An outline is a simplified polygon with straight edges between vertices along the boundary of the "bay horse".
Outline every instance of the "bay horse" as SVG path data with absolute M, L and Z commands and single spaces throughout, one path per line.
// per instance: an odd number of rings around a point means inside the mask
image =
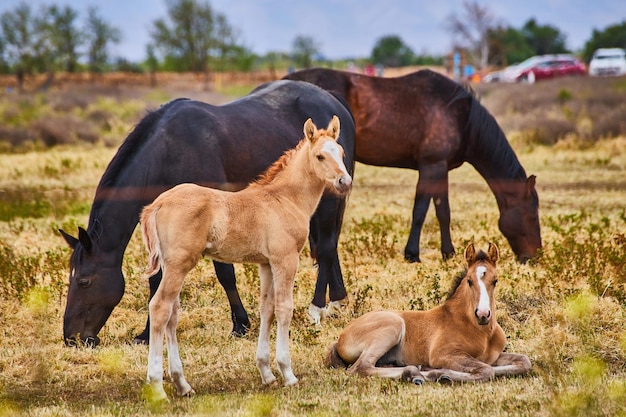
M 501 129 L 494 118 L 467 89 L 444 75 L 428 70 L 422 70 L 397 78 L 373 77 L 355 73 L 322 68 L 313 68 L 288 74 L 284 79 L 307 81 L 342 96 L 351 108 L 356 123 L 356 161 L 371 165 L 419 170 L 409 238 L 404 251 L 405 259 L 414 262 L 420 262 L 419 242 L 422 227 L 432 198 L 440 227 L 442 256 L 445 260 L 455 254 L 450 232 L 450 211 L 448 195 L 448 172 L 468 161 L 483 176 L 494 195 L 500 212 L 499 228 L 508 241 L 519 262 L 523 263 L 536 255 L 541 243 L 537 195 L 534 174 L 528 177 Z
M 234 191 L 242 189 L 262 173 L 287 150 L 293 148 L 300 141 L 303 123 L 310 117 L 319 125 L 327 125 L 334 114 L 343 122 L 339 142 L 345 151 L 344 162 L 351 175 L 354 168 L 354 123 L 350 112 L 342 102 L 326 91 L 309 83 L 293 81 L 276 81 L 258 87 L 246 96 L 226 104 L 218 106 L 186 99 L 178 99 L 165 104 L 142 119 L 121 145 L 100 179 L 91 209 L 87 229 L 78 228 L 78 238 L 59 230 L 73 251 L 70 260 L 69 286 L 63 324 L 63 338 L 67 345 L 75 345 L 78 340 L 95 347 L 100 341 L 98 334 L 123 296 L 125 287 L 122 263 L 125 250 L 138 222 L 141 209 L 152 201 L 162 192 L 180 183 L 195 183 L 215 188 Z M 346 203 L 345 198 L 326 193 L 311 220 L 309 243 L 318 267 L 317 285 L 311 306 L 320 309 L 326 305 L 326 290 L 332 305 L 347 297 L 337 251 L 337 245 Z M 244 335 L 251 324 L 237 290 L 233 265 L 213 261 L 219 282 L 225 289 L 231 307 L 234 335 Z M 142 333 L 136 336 L 135 343 L 149 343 L 149 318 Z M 159 285 L 162 272 L 157 272 L 149 280 L 151 297 Z
M 310 118 L 304 123 L 304 136 L 295 149 L 286 152 L 260 179 L 239 192 L 229 192 L 191 184 L 181 184 L 163 193 L 142 211 L 140 224 L 148 255 L 147 275 L 151 276 L 159 270 L 164 271 L 160 285 L 149 303 L 150 325 L 150 336 L 147 379 L 157 399 L 167 399 L 163 386 L 163 336 L 167 336 L 169 373 L 176 387 L 178 395 L 187 395 L 193 392 L 183 375 L 176 334 L 180 303 L 179 297 L 184 278 L 204 255 L 223 262 L 259 263 L 261 285 L 260 304 L 260 327 L 256 359 L 263 385 L 274 384 L 278 381 L 270 369 L 270 332 L 273 319 L 277 319 L 276 361 L 285 386 L 295 385 L 298 381 L 292 370 L 289 349 L 289 329 L 294 307 L 293 290 L 300 254 L 309 233 L 309 222 L 319 203 L 325 188 L 330 189 L 343 196 L 351 189 L 352 179 L 343 162 L 343 150 L 337 142 L 340 128 L 340 121 L 335 115 L 326 129 L 318 129 Z
M 470 382 L 487 381 L 499 376 L 523 375 L 531 371 L 531 363 L 526 355 L 503 352 L 506 341 L 505 333 L 497 321 L 493 294 L 497 282 L 496 265 L 499 254 L 495 244 L 490 243 L 487 254 L 482 251 L 476 252 L 473 243 L 464 250 L 468 269 L 459 275 L 447 300 L 441 305 L 427 311 L 376 311 L 367 313 L 348 324 L 335 343 L 329 348 L 325 361 L 327 367 L 348 368 L 348 372 L 364 376 L 376 376 L 405 380 L 418 384 L 428 381 L 461 381 Z

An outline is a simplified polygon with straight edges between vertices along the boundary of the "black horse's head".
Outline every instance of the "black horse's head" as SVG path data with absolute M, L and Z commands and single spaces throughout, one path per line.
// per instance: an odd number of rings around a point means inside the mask
M 122 298 L 124 291 L 124 278 L 120 269 L 121 262 L 115 259 L 116 255 L 101 250 L 85 229 L 79 228 L 78 239 L 59 229 L 65 240 L 74 251 L 70 259 L 70 266 L 69 287 L 64 318 L 63 335 L 66 345 L 75 346 L 81 343 L 91 346 L 97 346 L 100 340 L 98 334 L 110 315 L 112 311 Z
M 499 221 L 499 228 L 508 241 L 519 262 L 524 263 L 537 255 L 537 251 L 542 247 L 538 210 L 539 204 L 538 197 L 535 187 L 535 176 L 532 175 L 523 183 L 511 188 L 501 205 L 501 213 Z

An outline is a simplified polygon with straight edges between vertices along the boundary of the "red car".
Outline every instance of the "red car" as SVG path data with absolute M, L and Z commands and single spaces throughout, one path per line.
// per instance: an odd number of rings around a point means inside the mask
M 587 70 L 585 64 L 573 56 L 565 54 L 547 55 L 535 56 L 528 59 L 519 64 L 508 67 L 493 77 L 493 80 L 508 82 L 525 82 L 532 83 L 538 80 L 549 79 L 562 76 L 583 75 L 587 74 Z

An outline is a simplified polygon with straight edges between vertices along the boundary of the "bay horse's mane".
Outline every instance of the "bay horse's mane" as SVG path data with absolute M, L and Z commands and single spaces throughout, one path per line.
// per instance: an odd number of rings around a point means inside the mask
M 177 98 L 162 105 L 157 109 L 148 112 L 136 126 L 120 146 L 115 156 L 111 161 L 104 173 L 97 188 L 99 190 L 115 185 L 117 177 L 120 173 L 123 167 L 127 165 L 129 159 L 133 157 L 144 143 L 142 139 L 151 137 L 148 133 L 154 126 L 157 121 L 161 118 L 162 114 L 168 110 L 173 104 L 183 100 L 190 100 L 186 98 Z
M 459 271 L 455 277 L 451 288 L 448 293 L 446 300 L 449 300 L 455 293 L 467 275 L 468 267 L 465 267 L 463 270 Z M 488 260 L 488 256 L 483 250 L 479 250 L 476 255 L 476 261 L 484 261 Z

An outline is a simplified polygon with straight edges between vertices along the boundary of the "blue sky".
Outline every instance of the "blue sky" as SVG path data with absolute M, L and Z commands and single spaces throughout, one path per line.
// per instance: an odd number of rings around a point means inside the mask
M 256 53 L 262 55 L 270 51 L 291 52 L 293 40 L 299 35 L 310 36 L 317 42 L 323 55 L 331 59 L 368 56 L 379 38 L 388 35 L 398 35 L 417 54 L 425 53 L 439 55 L 447 53 L 453 40 L 445 28 L 446 19 L 452 13 L 462 16 L 463 0 L 440 1 L 432 0 L 208 0 L 213 9 L 225 15 L 229 23 L 239 31 L 239 41 Z M 567 46 L 573 50 L 581 49 L 591 36 L 593 29 L 602 30 L 606 27 L 626 20 L 626 0 L 479 0 L 479 4 L 487 6 L 497 20 L 506 25 L 519 28 L 530 18 L 534 17 L 539 24 L 548 24 L 556 27 L 566 35 Z M 150 40 L 148 31 L 154 21 L 167 16 L 166 0 L 26 0 L 35 8 L 42 4 L 69 5 L 79 12 L 79 21 L 86 17 L 87 6 L 97 4 L 102 17 L 122 31 L 122 42 L 117 45 L 112 55 L 124 57 L 134 62 L 145 59 L 146 45 Z M 18 0 L 0 0 L 0 13 L 16 7 Z

